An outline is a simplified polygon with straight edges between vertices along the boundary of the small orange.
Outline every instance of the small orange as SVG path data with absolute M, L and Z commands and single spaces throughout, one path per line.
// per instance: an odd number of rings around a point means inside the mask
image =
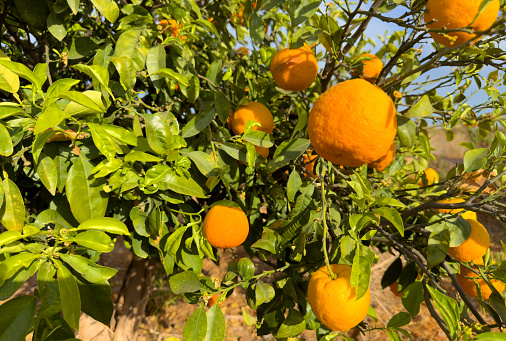
M 262 125 L 253 127 L 253 130 L 259 130 L 271 134 L 274 128 L 273 118 L 272 114 L 268 108 L 264 105 L 258 102 L 250 102 L 248 105 L 239 107 L 239 109 L 233 114 L 231 123 L 233 132 L 237 135 L 244 133 L 248 121 L 256 121 Z
M 488 299 L 492 293 L 492 291 L 487 284 L 485 280 L 481 279 L 480 275 L 475 273 L 466 267 L 460 264 L 460 275 L 456 276 L 457 280 L 464 291 L 467 295 L 478 298 L 478 292 L 476 287 L 475 280 L 477 281 L 481 289 L 483 299 Z M 501 281 L 497 280 L 491 280 L 492 284 L 496 289 L 500 294 L 504 290 L 505 286 Z M 475 260 L 474 263 L 479 265 L 480 261 L 479 260 Z M 481 265 L 483 262 L 481 259 Z M 478 267 L 472 267 L 476 269 Z
M 219 294 L 214 294 L 208 301 L 208 307 L 211 307 L 215 305 L 220 296 Z
M 424 17 L 425 23 L 435 21 L 425 26 L 432 29 L 439 29 L 443 28 L 450 29 L 466 28 L 469 24 L 474 31 L 486 31 L 493 25 L 497 18 L 500 8 L 500 0 L 493 0 L 476 19 L 482 0 L 428 0 Z M 437 42 L 447 47 L 456 46 L 473 39 L 476 41 L 480 39 L 476 34 L 463 32 L 453 32 L 442 35 L 435 32 L 430 32 L 433 39 Z
M 238 55 L 249 55 L 250 51 L 245 47 L 239 47 L 236 52 L 237 52 Z
M 171 37 L 178 38 L 180 37 L 180 30 L 182 27 L 182 25 L 178 25 L 178 24 L 175 19 L 165 20 L 166 19 L 159 21 L 158 25 L 162 27 L 161 31 L 163 32 L 167 32 L 170 30 Z M 186 36 L 183 36 L 180 38 L 184 41 L 188 40 Z
M 371 59 L 363 60 L 361 62 L 363 65 L 362 73 L 358 76 L 368 81 L 374 85 L 381 72 L 383 68 L 383 63 L 380 58 L 375 55 L 371 54 L 362 54 L 356 59 L 363 57 L 367 57 Z M 352 72 L 352 75 L 358 75 L 358 72 L 356 70 Z
M 394 295 L 398 297 L 402 297 L 403 293 L 403 291 L 398 292 L 398 282 L 393 282 L 389 287 L 391 291 Z
M 371 168 L 375 169 L 380 172 L 382 171 L 389 166 L 395 157 L 396 152 L 396 148 L 395 143 L 392 143 L 392 144 L 386 154 L 377 160 L 367 165 L 370 169 Z
M 318 70 L 317 61 L 312 51 L 308 45 L 306 43 L 303 47 L 294 49 L 286 48 L 277 52 L 273 57 L 270 66 L 270 70 L 273 76 L 275 83 L 281 88 L 285 90 L 298 91 L 302 91 L 308 88 L 313 83 L 316 78 Z
M 461 198 L 450 198 L 452 199 L 448 199 L 437 201 L 437 203 L 443 204 L 447 204 L 462 203 L 466 201 L 465 199 Z M 460 212 L 464 210 L 462 209 L 449 209 L 435 208 L 434 211 L 445 214 L 455 214 Z
M 437 172 L 432 168 L 429 168 L 424 171 L 426 179 L 427 179 L 427 184 L 430 185 L 434 184 L 439 182 L 439 176 Z M 421 179 L 418 184 L 419 186 L 423 186 L 423 182 L 422 179 Z
M 328 268 L 324 266 L 317 270 L 312 276 L 309 283 L 308 292 L 308 300 L 317 318 L 328 328 L 334 331 L 346 331 L 354 327 L 366 317 L 370 303 L 370 293 L 369 289 L 364 296 L 357 300 L 356 297 L 356 289 L 351 287 L 350 283 L 351 271 L 351 266 L 342 264 L 331 264 L 330 267 L 333 273 L 337 275 L 337 278 L 333 279 L 329 276 Z
M 396 111 L 392 99 L 380 88 L 362 79 L 353 79 L 338 84 L 325 91 L 315 102 L 309 116 L 308 123 L 308 135 L 315 152 L 325 159 L 335 164 L 351 167 L 356 167 L 373 162 L 385 155 L 392 144 L 397 133 L 397 122 Z
M 471 234 L 467 240 L 460 245 L 456 247 L 449 247 L 448 254 L 458 261 L 463 262 L 469 262 L 475 259 L 483 257 L 486 253 L 489 247 L 490 243 L 490 236 L 486 228 L 480 223 L 476 220 L 472 219 L 465 219 L 471 226 Z
M 319 177 L 314 173 L 315 161 L 318 157 L 318 155 L 312 155 L 312 153 L 308 153 L 308 155 L 304 154 L 303 157 L 303 163 L 305 168 L 311 176 L 311 177 L 315 178 Z M 307 177 L 307 174 L 304 175 Z
M 245 213 L 239 207 L 229 207 L 221 205 L 216 205 L 211 208 L 206 215 L 203 224 L 203 235 L 209 242 L 213 246 L 217 248 L 231 248 L 241 245 L 247 238 L 249 231 L 249 222 Z

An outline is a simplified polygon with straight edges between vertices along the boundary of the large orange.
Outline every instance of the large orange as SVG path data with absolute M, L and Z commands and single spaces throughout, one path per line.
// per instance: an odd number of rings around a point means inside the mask
M 397 131 L 397 122 L 396 111 L 392 99 L 380 88 L 362 79 L 353 79 L 335 85 L 322 94 L 315 103 L 310 113 L 308 121 L 308 133 L 314 150 L 325 159 L 339 165 L 357 167 L 377 160 L 387 153 L 392 144 Z
M 335 331 L 346 331 L 354 327 L 364 319 L 367 314 L 370 303 L 370 293 L 368 289 L 364 296 L 356 301 L 356 290 L 350 286 L 351 266 L 342 264 L 331 264 L 330 267 L 333 273 L 337 275 L 337 278 L 331 280 L 327 267 L 323 266 L 313 274 L 309 283 L 308 292 L 308 299 L 313 311 L 318 319 L 328 328 Z
M 361 62 L 363 65 L 362 73 L 358 76 L 368 81 L 373 84 L 375 83 L 381 72 L 383 68 L 383 63 L 380 58 L 375 55 L 371 54 L 363 54 L 356 59 L 363 57 L 367 57 L 371 59 L 363 60 Z M 353 75 L 358 74 L 358 71 L 351 72 Z
M 308 88 L 313 83 L 316 78 L 318 70 L 317 61 L 310 47 L 305 43 L 303 47 L 295 49 L 286 48 L 277 52 L 273 57 L 270 66 L 270 70 L 273 76 L 275 83 L 281 88 L 285 90 L 298 91 L 302 91 Z
M 216 205 L 211 208 L 206 215 L 203 224 L 203 235 L 209 242 L 213 246 L 217 248 L 230 248 L 241 245 L 247 238 L 249 231 L 249 222 L 247 216 L 240 208 L 234 207 L 229 207 L 221 205 Z
M 465 262 L 469 262 L 475 259 L 483 257 L 486 253 L 489 247 L 490 243 L 490 237 L 488 232 L 484 226 L 476 220 L 472 219 L 465 219 L 471 226 L 471 234 L 467 240 L 460 245 L 456 247 L 449 247 L 448 254 L 458 261 Z
M 469 269 L 461 264 L 460 269 L 460 275 L 456 276 L 457 280 L 462 288 L 466 294 L 478 298 L 478 292 L 476 287 L 475 280 L 479 284 L 482 294 L 483 299 L 488 299 L 492 293 L 492 291 L 484 280 L 480 278 L 480 276 Z M 492 284 L 496 289 L 501 294 L 505 287 L 503 283 L 498 280 L 491 280 Z M 480 262 L 479 261 L 474 263 L 476 264 Z M 465 278 L 469 276 L 471 278 Z M 473 268 L 477 269 L 476 267 Z
M 396 148 L 395 143 L 392 143 L 392 144 L 386 154 L 377 160 L 369 164 L 368 165 L 369 168 L 372 168 L 377 170 L 381 172 L 382 171 L 389 166 L 395 157 L 396 152 Z
M 240 134 L 244 133 L 248 121 L 256 121 L 262 125 L 253 127 L 253 130 L 259 130 L 271 134 L 274 128 L 273 117 L 269 109 L 264 105 L 258 102 L 250 102 L 247 106 L 242 106 L 233 114 L 231 122 L 232 129 L 235 134 Z
M 482 0 L 429 0 L 425 11 L 424 18 L 428 28 L 437 29 L 445 28 L 448 29 L 454 29 L 465 28 L 470 25 L 472 30 L 479 31 L 485 31 L 489 29 L 497 19 L 500 7 L 500 0 L 493 0 L 476 19 Z M 477 35 L 473 33 L 459 32 L 452 32 L 442 35 L 434 32 L 430 32 L 433 39 L 437 42 L 447 47 L 456 46 L 473 39 L 478 40 Z

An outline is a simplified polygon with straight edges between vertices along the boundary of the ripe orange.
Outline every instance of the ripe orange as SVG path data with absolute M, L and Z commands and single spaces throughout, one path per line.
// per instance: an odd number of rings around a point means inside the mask
M 370 169 L 371 168 L 375 169 L 380 172 L 382 171 L 389 166 L 395 157 L 396 152 L 396 148 L 395 143 L 392 143 L 392 144 L 386 154 L 377 160 L 367 165 Z
M 398 282 L 393 282 L 389 287 L 391 291 L 394 295 L 398 297 L 402 297 L 403 293 L 403 291 L 398 292 Z
M 257 146 L 255 144 L 255 149 L 257 153 L 264 157 L 266 159 L 268 158 L 269 154 L 269 148 Z
M 363 57 L 369 57 L 369 60 L 362 60 L 361 62 L 363 65 L 362 73 L 358 76 L 368 81 L 374 85 L 381 72 L 383 68 L 383 63 L 380 58 L 375 55 L 371 54 L 362 54 L 356 59 Z M 358 75 L 358 71 L 352 71 L 352 75 Z
M 162 27 L 161 31 L 163 32 L 167 32 L 170 30 L 171 37 L 178 38 L 180 37 L 180 30 L 182 27 L 182 25 L 178 25 L 178 24 L 175 19 L 165 20 L 166 19 L 159 21 L 158 25 Z M 184 41 L 188 40 L 186 36 L 183 36 L 180 38 Z
M 370 303 L 370 293 L 368 289 L 364 296 L 356 301 L 356 290 L 350 286 L 351 266 L 342 264 L 331 264 L 329 268 L 337 275 L 337 279 L 330 279 L 327 267 L 323 266 L 313 274 L 309 283 L 308 292 L 308 300 L 317 318 L 328 328 L 335 331 L 346 331 L 354 327 L 364 319 L 367 314 Z
M 425 23 L 434 22 L 426 25 L 428 28 L 437 29 L 445 28 L 448 29 L 455 29 L 464 28 L 471 24 L 471 29 L 478 31 L 484 31 L 489 29 L 497 19 L 500 7 L 500 0 L 493 0 L 474 21 L 479 12 L 479 7 L 483 0 L 429 0 L 426 9 L 424 16 Z M 472 39 L 476 42 L 480 38 L 475 34 L 460 32 L 453 32 L 442 35 L 434 32 L 429 32 L 435 41 L 447 47 L 456 46 L 464 43 Z
M 237 52 L 238 55 L 249 55 L 250 51 L 245 47 L 239 47 L 236 52 Z
M 451 198 L 453 199 L 448 199 L 437 201 L 437 203 L 444 204 L 448 204 L 461 203 L 465 202 L 465 199 L 461 198 Z M 437 208 L 433 209 L 433 210 L 440 213 L 449 214 L 455 214 L 460 212 L 464 210 L 462 209 L 446 209 Z
M 439 182 L 439 176 L 437 172 L 432 168 L 429 168 L 424 171 L 426 179 L 427 179 L 427 185 L 431 185 Z M 422 179 L 421 179 L 418 184 L 419 186 L 423 186 L 423 182 Z
M 311 176 L 311 177 L 315 178 L 319 177 L 314 173 L 315 160 L 317 159 L 318 155 L 312 155 L 312 153 L 308 153 L 308 155 L 304 154 L 303 157 L 303 163 L 305 168 Z M 307 177 L 307 174 L 304 175 Z
M 220 296 L 219 294 L 214 294 L 208 301 L 208 307 L 211 307 L 215 305 Z
M 476 287 L 475 280 L 477 281 L 481 289 L 483 299 L 488 299 L 492 293 L 492 291 L 484 280 L 480 276 L 464 266 L 460 265 L 460 275 L 456 276 L 457 280 L 464 291 L 467 295 L 478 298 L 478 292 Z M 500 294 L 504 290 L 505 286 L 501 281 L 497 280 L 491 280 L 492 284 L 496 289 Z M 476 264 L 480 263 L 475 261 L 474 263 Z M 469 276 L 471 278 L 465 278 Z M 476 267 L 473 268 L 477 269 Z
M 460 245 L 456 247 L 449 247 L 448 254 L 458 261 L 465 262 L 469 262 L 475 259 L 483 257 L 486 253 L 489 247 L 490 243 L 490 237 L 488 232 L 484 226 L 476 220 L 472 219 L 465 219 L 470 224 L 472 229 L 471 234 L 467 240 Z
M 206 215 L 203 224 L 203 235 L 209 242 L 213 246 L 217 248 L 230 248 L 241 245 L 245 241 L 249 231 L 249 222 L 247 216 L 240 208 L 234 207 L 229 207 L 221 205 L 216 205 L 211 208 Z
M 318 70 L 317 61 L 310 47 L 305 43 L 303 47 L 295 49 L 286 48 L 277 52 L 273 57 L 270 66 L 270 70 L 273 76 L 275 83 L 281 88 L 285 90 L 298 91 L 302 91 L 308 88 L 313 83 L 316 78 Z
M 239 107 L 239 109 L 233 114 L 231 123 L 233 132 L 237 135 L 237 134 L 241 134 L 245 131 L 246 125 L 248 121 L 256 121 L 262 125 L 253 127 L 253 130 L 259 130 L 271 134 L 274 128 L 273 117 L 270 111 L 267 107 L 262 104 L 258 102 L 250 102 L 248 105 Z
M 353 167 L 357 167 L 377 160 L 387 153 L 392 144 L 397 131 L 397 122 L 396 111 L 392 99 L 380 88 L 362 79 L 353 79 L 335 85 L 322 94 L 315 103 L 310 113 L 308 121 L 308 134 L 314 150 L 322 157 L 336 164 Z

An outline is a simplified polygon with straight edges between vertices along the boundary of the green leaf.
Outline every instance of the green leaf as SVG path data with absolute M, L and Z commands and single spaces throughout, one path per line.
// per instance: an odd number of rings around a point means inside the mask
M 445 222 L 449 228 L 450 236 L 450 242 L 449 247 L 456 247 L 460 245 L 468 239 L 471 234 L 472 229 L 469 223 L 462 217 L 459 217 L 455 220 L 448 220 Z
M 164 160 L 160 158 L 144 152 L 137 151 L 133 151 L 131 152 L 125 156 L 124 161 L 127 162 L 133 162 L 137 161 L 144 162 L 160 162 Z
M 116 153 L 116 144 L 114 140 L 110 136 L 100 125 L 92 123 L 88 123 L 89 128 L 91 132 L 93 141 L 98 150 L 110 161 L 115 157 Z
M 9 179 L 5 179 L 2 183 L 4 195 L 4 202 L 0 210 L 0 221 L 3 226 L 8 230 L 22 231 L 25 220 L 25 207 L 24 203 L 23 198 L 19 189 L 13 181 Z
M 286 190 L 287 196 L 290 202 L 291 202 L 295 201 L 295 197 L 300 188 L 302 184 L 302 182 L 301 178 L 299 174 L 296 170 L 293 170 L 290 174 L 287 184 Z
M 376 209 L 372 212 L 375 214 L 379 214 L 382 218 L 383 217 L 392 223 L 394 227 L 398 230 L 402 237 L 403 235 L 404 237 L 404 227 L 402 219 L 400 215 L 397 210 L 391 208 L 385 207 L 381 207 Z
M 194 103 L 199 96 L 200 90 L 200 84 L 198 76 L 195 75 L 190 73 L 188 76 L 188 85 L 181 83 L 179 84 L 180 86 L 181 91 L 188 99 L 191 103 Z
M 6 280 L 4 284 L 0 288 L 0 301 L 6 300 L 13 296 L 18 290 L 30 277 L 34 275 L 37 270 L 39 266 L 39 262 L 32 262 L 29 267 L 20 268 L 12 277 Z
M 56 14 L 52 11 L 47 18 L 47 26 L 49 31 L 54 37 L 60 41 L 62 41 L 65 37 L 67 35 L 67 31 L 65 25 L 65 21 L 60 15 Z
M 392 317 L 389 321 L 387 325 L 387 328 L 397 328 L 402 327 L 410 323 L 411 321 L 411 315 L 405 312 L 400 312 Z
M 21 77 L 27 80 L 32 83 L 35 87 L 39 89 L 41 88 L 43 83 L 37 77 L 29 68 L 22 64 L 21 63 L 13 62 L 9 60 L 0 59 L 0 65 L 2 65 L 20 77 Z
M 119 15 L 119 10 L 118 6 L 115 1 L 111 0 L 91 0 L 94 6 L 106 19 L 112 23 L 114 23 L 117 19 Z
M 206 336 L 204 341 L 220 341 L 224 340 L 225 336 L 226 326 L 225 322 L 225 318 L 218 304 L 214 304 L 206 313 L 207 321 L 207 327 Z
M 21 232 L 19 231 L 6 231 L 2 233 L 0 233 L 0 247 L 22 238 Z
M 418 128 L 415 122 L 408 118 L 403 116 L 398 115 L 397 118 L 398 125 L 397 128 L 397 135 L 402 145 L 402 146 L 409 147 L 414 145 L 416 141 L 418 134 Z
M 160 75 L 156 74 L 160 69 L 164 69 L 166 66 L 166 54 L 164 46 L 162 44 L 158 44 L 150 48 L 150 49 L 147 55 L 146 62 L 146 68 L 149 75 L 150 73 L 150 78 L 157 92 L 159 92 L 163 85 L 163 81 Z
M 105 112 L 106 110 L 102 102 L 97 99 L 95 100 L 89 96 L 87 94 L 75 91 L 67 91 L 67 92 L 59 94 L 58 98 L 63 98 L 95 111 L 101 113 Z M 73 116 L 75 114 L 71 112 L 70 112 Z M 69 112 L 68 108 L 65 111 Z
M 177 295 L 187 293 L 195 292 L 201 289 L 202 285 L 200 282 L 199 277 L 192 271 L 187 271 L 180 273 L 170 277 L 169 282 L 170 287 L 173 293 Z
M 424 95 L 416 104 L 409 109 L 405 116 L 409 118 L 413 118 L 426 117 L 431 115 L 434 111 L 433 107 L 432 106 L 428 95 Z
M 353 259 L 352 269 L 351 274 L 350 280 L 350 284 L 356 291 L 357 299 L 361 298 L 366 294 L 369 289 L 369 286 L 371 274 L 371 264 L 369 260 L 366 256 L 361 254 L 360 245 L 362 244 L 357 244 L 355 255 Z
M 420 306 L 424 300 L 423 289 L 422 283 L 420 281 L 416 281 L 405 287 L 401 300 L 404 307 L 411 315 L 413 317 L 417 315 L 420 310 Z
M 250 131 L 244 134 L 243 137 L 244 140 L 249 142 L 257 146 L 260 146 L 265 148 L 269 148 L 273 146 L 274 144 L 274 139 L 271 134 L 266 133 L 262 131 L 256 130 L 250 130 Z
M 214 176 L 218 175 L 219 171 L 218 167 L 215 160 L 208 154 L 200 151 L 194 151 L 189 153 L 188 152 L 188 157 L 193 161 L 201 173 L 208 178 Z
M 215 94 L 214 105 L 219 118 L 221 122 L 226 123 L 228 118 L 230 114 L 230 103 L 228 99 L 225 94 L 218 90 Z
M 81 307 L 82 311 L 91 317 L 109 327 L 114 310 L 114 305 L 111 298 L 112 294 L 110 284 L 106 281 L 98 283 L 85 283 L 77 280 L 78 287 L 81 300 Z
M 180 175 L 175 171 L 169 170 L 161 181 L 160 185 L 160 189 L 168 189 L 180 194 L 192 196 L 199 198 L 206 198 L 206 192 L 194 179 Z
M 127 91 L 133 88 L 136 82 L 136 71 L 134 67 L 134 63 L 132 58 L 125 56 L 120 57 L 115 57 L 111 58 L 111 62 L 113 63 L 117 70 L 120 77 L 120 82 L 124 89 Z
M 54 224 L 54 229 L 58 231 L 62 228 L 71 229 L 73 226 L 68 223 L 57 211 L 52 209 L 48 209 L 40 213 L 34 223 L 35 226 L 40 229 L 47 227 L 48 224 Z
M 406 207 L 405 204 L 404 204 L 398 200 L 390 197 L 379 196 L 374 198 L 375 200 L 374 205 L 385 206 L 401 207 L 402 208 Z
M 181 85 L 185 86 L 189 86 L 189 82 L 187 77 L 184 75 L 176 72 L 171 69 L 167 68 L 161 68 L 154 74 L 176 81 L 181 87 Z
M 33 296 L 19 296 L 8 301 L 0 305 L 0 341 L 13 341 L 24 340 L 30 329 L 35 315 L 37 304 L 37 299 Z
M 482 168 L 487 162 L 487 158 L 486 158 L 490 151 L 486 148 L 480 148 L 472 150 L 466 152 L 463 159 L 464 165 L 464 172 L 471 172 L 476 171 Z
M 296 0 L 293 1 L 289 10 L 291 21 L 293 27 L 297 26 L 303 23 L 311 17 L 317 12 L 319 5 L 320 7 L 321 0 Z
M 450 332 L 452 339 L 456 339 L 459 328 L 460 311 L 458 303 L 453 299 L 441 293 L 435 289 L 429 286 L 426 286 L 430 294 L 433 299 L 434 304 L 436 308 L 441 314 L 442 317 Z
M 7 129 L 4 125 L 0 123 L 0 155 L 3 156 L 7 157 L 13 154 L 13 146 L 12 139 Z
M 402 262 L 400 258 L 396 258 L 396 260 L 389 265 L 389 266 L 384 273 L 381 280 L 381 288 L 384 289 L 392 284 L 397 281 L 402 271 L 403 267 Z
M 10 278 L 18 271 L 23 268 L 29 268 L 32 262 L 39 256 L 31 253 L 23 252 L 10 257 L 0 263 L 0 288 L 4 284 L 6 280 Z
M 100 217 L 96 218 L 92 218 L 85 221 L 80 224 L 77 228 L 78 231 L 83 230 L 95 230 L 102 231 L 113 234 L 130 235 L 127 227 L 124 223 L 119 220 L 115 218 L 105 217 Z
M 164 155 L 169 153 L 172 143 L 172 134 L 171 129 L 168 123 L 160 116 L 156 114 L 144 114 L 141 115 L 144 119 L 146 123 L 146 131 L 147 141 L 151 149 L 158 154 Z
M 145 27 L 136 27 L 123 32 L 120 36 L 117 41 L 114 57 L 122 57 L 124 56 L 132 58 L 134 62 L 135 71 L 139 71 L 143 69 L 146 61 L 147 55 L 151 47 L 151 43 L 145 36 Z
M 430 235 L 428 240 L 427 257 L 427 262 L 429 268 L 441 263 L 445 258 L 449 248 L 450 242 L 450 233 L 446 225 L 447 224 L 440 224 L 433 231 Z
M 105 96 L 107 92 L 114 99 L 113 93 L 109 87 L 109 72 L 107 67 L 100 65 L 95 65 L 75 64 L 71 67 L 90 76 L 92 79 L 93 84 L 95 89 L 100 90 Z M 85 91 L 84 94 L 89 93 Z M 93 95 L 89 97 L 94 98 Z
M 272 286 L 260 280 L 256 283 L 255 288 L 255 302 L 257 307 L 262 304 L 270 302 L 275 296 L 275 292 Z
M 203 307 L 200 307 L 190 316 L 186 322 L 185 326 L 183 330 L 183 341 L 202 341 L 206 337 L 207 327 L 208 321 L 207 323 L 207 318 L 206 313 Z
M 74 15 L 78 13 L 80 2 L 80 0 L 67 0 L 67 2 Z
M 70 114 L 56 107 L 48 107 L 38 118 L 34 130 L 34 135 L 38 135 L 50 128 L 53 128 L 59 125 L 63 120 L 71 118 Z
M 206 128 L 213 120 L 216 114 L 216 110 L 214 106 L 209 106 L 190 120 L 182 130 L 182 137 L 185 138 L 191 137 L 196 135 Z
M 241 276 L 243 282 L 244 281 L 248 281 L 254 276 L 255 268 L 253 262 L 248 258 L 241 258 L 238 263 L 237 266 L 238 271 Z
M 46 261 L 41 264 L 37 276 L 37 281 L 40 298 L 42 302 L 37 314 L 38 319 L 44 319 L 60 312 L 61 310 L 61 304 L 58 285 L 57 281 L 54 277 L 56 273 L 56 270 L 52 262 Z
M 101 124 L 100 127 L 105 131 L 112 137 L 126 144 L 132 145 L 133 146 L 137 146 L 137 138 L 135 134 L 131 131 L 119 126 L 106 124 Z
M 6 67 L 0 64 L 0 89 L 1 89 L 10 93 L 18 93 L 20 85 L 19 76 L 17 75 Z M 0 50 L 0 60 L 10 60 L 4 52 Z M 0 117 L 1 119 L 1 114 Z
M 58 285 L 60 292 L 60 297 L 64 319 L 74 330 L 79 330 L 79 321 L 81 310 L 81 303 L 79 291 L 75 278 L 69 270 L 59 262 L 55 262 L 58 269 L 57 271 Z
M 89 249 L 91 249 L 100 252 L 106 253 L 112 251 L 115 245 L 111 242 L 111 238 L 105 233 L 101 231 L 86 231 L 76 235 L 73 239 L 74 242 Z
M 249 23 L 250 35 L 254 45 L 261 45 L 265 37 L 265 28 L 263 20 L 257 12 L 254 12 L 251 17 Z
M 292 161 L 298 158 L 306 151 L 310 144 L 310 140 L 299 138 L 283 141 L 276 150 L 271 161 L 267 165 L 267 171 L 271 174 L 278 169 L 287 165 Z
M 306 328 L 306 322 L 300 312 L 294 309 L 290 309 L 288 315 L 279 328 L 276 334 L 276 338 L 282 338 L 295 337 L 302 333 Z
M 216 37 L 220 37 L 220 35 L 217 30 L 215 26 L 208 20 L 202 19 L 198 19 L 193 22 L 203 27 L 214 34 Z
M 79 255 L 64 254 L 60 254 L 60 258 L 66 263 L 70 265 L 73 269 L 83 276 L 86 280 L 92 283 L 101 283 L 108 280 L 114 276 L 118 271 L 115 269 L 99 265 L 84 257 Z M 96 230 L 91 232 L 97 232 Z
M 73 164 L 68 174 L 66 185 L 66 194 L 72 213 L 78 222 L 82 223 L 89 219 L 103 217 L 106 211 L 108 202 L 108 196 L 102 191 L 102 187 L 92 182 L 91 177 L 91 172 L 93 167 L 89 161 L 84 156 L 82 152 L 78 157 L 74 159 Z
M 55 162 L 48 156 L 43 153 L 41 153 L 36 169 L 37 174 L 44 185 L 49 192 L 54 196 L 56 193 L 57 186 L 58 174 L 57 168 Z
M 479 341 L 506 341 L 506 334 L 498 332 L 487 332 L 480 334 L 476 335 L 476 337 L 472 340 Z

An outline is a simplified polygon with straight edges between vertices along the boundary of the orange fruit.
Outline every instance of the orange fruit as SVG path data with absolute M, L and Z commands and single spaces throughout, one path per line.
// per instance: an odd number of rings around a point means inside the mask
M 330 267 L 333 273 L 337 275 L 337 278 L 333 279 L 329 276 L 328 268 L 324 266 L 317 270 L 312 276 L 309 283 L 308 292 L 308 300 L 317 318 L 328 328 L 334 331 L 346 331 L 354 327 L 364 319 L 367 314 L 370 303 L 370 293 L 368 289 L 364 296 L 356 301 L 356 289 L 351 287 L 350 283 L 351 269 L 351 265 L 337 264 L 331 264 Z
M 257 146 L 255 144 L 255 149 L 257 153 L 264 157 L 266 159 L 268 158 L 269 154 L 269 148 Z
M 478 292 L 476 287 L 475 280 L 477 281 L 480 287 L 482 294 L 483 299 L 488 299 L 492 293 L 492 291 L 487 284 L 485 280 L 481 279 L 480 275 L 475 273 L 469 269 L 462 265 L 460 265 L 460 274 L 456 276 L 457 280 L 465 293 L 470 296 L 478 298 Z M 492 284 L 496 289 L 500 294 L 504 290 L 505 286 L 501 281 L 497 280 L 490 280 Z M 474 263 L 478 265 L 479 261 L 475 260 Z M 478 267 L 472 267 L 476 269 Z M 483 265 L 483 260 L 481 262 Z
M 432 168 L 429 168 L 424 171 L 426 179 L 427 179 L 427 184 L 430 185 L 434 184 L 439 182 L 439 176 L 437 172 Z M 421 179 L 418 184 L 419 186 L 423 186 L 423 182 L 422 179 Z
M 220 296 L 219 294 L 215 294 L 211 296 L 211 297 L 208 301 L 208 307 L 211 307 L 215 305 Z
M 447 204 L 462 203 L 466 201 L 465 199 L 461 198 L 451 198 L 453 199 L 448 199 L 437 201 L 437 203 L 443 204 Z M 455 214 L 460 212 L 464 210 L 462 209 L 447 209 L 435 208 L 434 211 L 445 214 Z
M 270 111 L 267 107 L 262 104 L 258 102 L 250 102 L 248 105 L 239 107 L 239 109 L 233 114 L 231 123 L 233 132 L 237 135 L 241 134 L 245 131 L 246 125 L 248 121 L 256 121 L 262 125 L 253 127 L 253 130 L 259 130 L 271 134 L 274 128 L 273 117 Z
M 353 79 L 338 84 L 332 87 L 320 96 L 313 106 L 308 119 L 308 132 L 311 143 L 315 151 L 322 157 L 336 164 L 353 167 L 357 167 L 377 160 L 387 153 L 392 144 L 397 131 L 397 122 L 396 111 L 392 99 L 380 88 L 362 79 Z
M 392 144 L 386 154 L 377 160 L 367 165 L 370 169 L 371 168 L 375 169 L 380 172 L 382 171 L 389 166 L 395 157 L 396 152 L 396 148 L 395 143 L 392 143 Z
M 375 55 L 371 54 L 362 54 L 356 59 L 363 57 L 369 57 L 370 59 L 360 61 L 363 65 L 362 73 L 360 74 L 356 71 L 352 71 L 352 75 L 359 75 L 359 77 L 364 79 L 368 81 L 374 85 L 381 72 L 383 68 L 383 63 L 380 58 Z
M 310 47 L 305 43 L 303 47 L 294 49 L 286 48 L 277 52 L 273 57 L 270 66 L 270 70 L 273 76 L 275 83 L 281 88 L 285 90 L 298 91 L 302 91 L 308 88 L 313 83 L 316 78 L 318 70 L 317 61 Z
M 493 0 L 476 19 L 482 0 L 428 0 L 424 18 L 427 27 L 433 29 L 439 29 L 443 28 L 450 29 L 455 29 L 464 28 L 470 25 L 472 30 L 479 31 L 485 31 L 489 29 L 497 19 L 500 7 L 500 0 Z M 439 34 L 435 32 L 430 32 L 433 39 L 437 42 L 447 47 L 456 46 L 464 43 L 472 39 L 476 42 L 479 38 L 476 34 L 463 32 L 453 32 L 445 34 Z
M 247 238 L 249 231 L 249 222 L 245 213 L 239 207 L 229 207 L 221 205 L 216 205 L 211 208 L 206 215 L 203 224 L 203 235 L 209 242 L 213 246 L 217 248 L 230 248 L 241 245 Z
M 456 247 L 449 247 L 448 254 L 458 261 L 463 262 L 469 262 L 475 259 L 483 257 L 486 253 L 489 247 L 490 243 L 490 237 L 488 232 L 484 226 L 476 220 L 472 219 L 465 219 L 471 226 L 471 234 L 467 240 L 460 245 Z
M 245 47 L 239 47 L 236 52 L 237 52 L 238 55 L 249 55 L 250 51 Z
M 315 178 L 319 177 L 314 173 L 315 161 L 317 159 L 318 155 L 312 155 L 312 153 L 308 153 L 308 155 L 304 154 L 303 157 L 303 163 L 305 168 L 311 176 L 311 177 Z M 304 173 L 304 174 L 307 178 L 307 174 Z
M 171 37 L 178 38 L 180 37 L 180 30 L 182 27 L 182 25 L 178 25 L 178 24 L 175 19 L 165 20 L 166 19 L 159 21 L 158 25 L 162 27 L 161 31 L 163 32 L 167 32 L 170 30 Z M 183 36 L 180 38 L 184 41 L 188 40 L 186 36 Z

